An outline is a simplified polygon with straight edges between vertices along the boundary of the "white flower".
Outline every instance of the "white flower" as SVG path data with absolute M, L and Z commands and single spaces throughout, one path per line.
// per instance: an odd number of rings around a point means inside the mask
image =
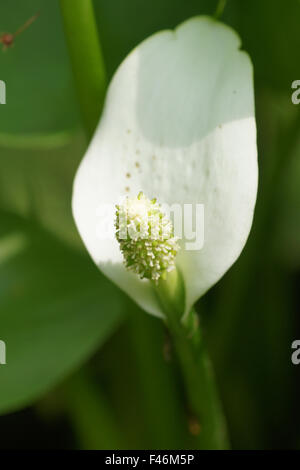
M 205 240 L 203 248 L 197 251 L 186 251 L 183 238 L 176 260 L 185 282 L 186 313 L 199 297 L 218 281 L 240 255 L 250 231 L 257 192 L 257 159 L 253 88 L 251 63 L 247 54 L 239 49 L 241 41 L 233 30 L 209 17 L 195 17 L 182 24 L 173 31 L 164 31 L 154 35 L 138 46 L 125 60 L 116 73 L 109 88 L 103 114 L 92 141 L 76 175 L 73 198 L 73 212 L 80 234 L 95 262 L 104 273 L 148 312 L 160 316 L 164 315 L 149 279 L 141 279 L 137 274 L 126 269 L 119 243 L 116 238 L 101 240 L 97 230 L 99 214 L 98 208 L 103 204 L 112 204 L 110 224 L 114 226 L 115 212 L 114 205 L 126 196 L 134 199 L 141 190 L 148 198 L 156 198 L 160 204 L 205 204 Z

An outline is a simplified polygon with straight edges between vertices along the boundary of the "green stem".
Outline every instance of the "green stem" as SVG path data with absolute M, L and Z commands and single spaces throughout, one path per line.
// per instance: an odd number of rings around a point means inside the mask
M 225 422 L 222 412 L 220 403 L 210 362 L 206 353 L 199 327 L 196 320 L 197 318 L 196 314 L 193 310 L 190 314 L 191 322 L 195 325 L 193 330 L 182 323 L 176 316 L 171 313 L 167 314 L 167 323 L 174 341 L 185 383 L 190 406 L 192 411 L 198 419 L 200 427 L 199 440 L 200 449 L 224 449 L 228 448 L 228 443 Z
M 219 0 L 217 6 L 214 16 L 217 19 L 219 19 L 222 15 L 226 5 L 227 1 L 228 0 Z
M 106 84 L 106 78 L 104 62 L 100 45 L 93 7 L 92 0 L 60 0 L 61 9 L 66 37 L 76 85 L 84 125 L 87 133 L 87 137 L 90 139 L 96 127 L 102 108 L 105 96 Z
M 140 393 L 143 404 L 143 410 L 149 435 L 148 446 L 152 444 L 152 448 L 156 449 L 177 448 L 182 448 L 183 442 L 186 435 L 184 431 L 184 415 L 181 409 L 180 402 L 180 398 L 171 363 L 167 363 L 163 356 L 164 329 L 162 324 L 158 320 L 147 315 L 132 303 L 129 307 L 130 313 L 130 328 L 132 343 L 134 350 L 137 369 L 138 373 Z M 155 374 L 155 380 L 152 379 Z
M 67 400 L 67 409 L 70 421 L 71 421 L 81 449 L 86 450 L 93 450 L 115 448 L 125 448 L 122 444 L 122 438 L 119 432 L 118 424 L 109 407 L 100 389 L 91 380 L 86 372 L 80 371 L 67 382 L 65 392 Z
M 76 87 L 83 121 L 88 141 L 91 138 L 100 116 L 104 101 L 106 88 L 106 73 L 95 18 L 92 0 L 60 0 L 60 4 L 66 39 L 69 51 Z M 83 448 L 116 448 L 120 446 L 121 439 L 113 416 L 98 388 L 96 389 L 86 376 L 79 374 L 72 379 L 68 385 L 68 404 L 69 414 Z
M 166 322 L 173 340 L 181 368 L 191 413 L 197 418 L 200 430 L 198 444 L 201 449 L 224 449 L 228 448 L 228 443 L 225 422 L 222 412 L 221 406 L 217 392 L 210 362 L 207 355 L 201 333 L 197 315 L 193 309 L 183 322 L 182 316 L 183 294 L 183 283 L 179 272 L 175 270 L 168 275 L 166 280 L 161 281 L 155 288 L 164 310 L 166 317 Z

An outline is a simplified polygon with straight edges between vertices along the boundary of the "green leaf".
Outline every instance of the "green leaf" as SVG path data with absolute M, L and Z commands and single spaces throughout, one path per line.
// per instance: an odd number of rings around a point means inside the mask
M 299 48 L 299 29 L 300 3 L 298 0 L 276 1 L 271 2 L 268 0 L 253 0 L 245 2 L 234 1 L 239 11 L 238 15 L 237 28 L 243 39 L 243 45 L 253 60 L 256 81 L 261 85 L 271 88 L 286 90 L 290 89 L 292 81 L 298 78 L 299 74 L 299 65 L 297 59 Z
M 2 147 L 0 138 L 0 159 L 1 163 L 0 182 L 0 208 L 27 218 L 33 217 L 47 229 L 65 241 L 77 246 L 81 245 L 73 220 L 71 212 L 71 198 L 73 178 L 85 148 L 85 143 L 82 135 L 77 134 L 67 137 L 65 142 L 44 136 L 40 141 L 37 137 L 28 141 L 28 145 L 18 148 L 11 147 L 7 141 Z
M 15 44 L 4 52 L 0 47 L 0 79 L 6 81 L 6 105 L 0 106 L 0 127 L 1 133 L 17 133 L 22 134 L 56 132 L 76 127 L 79 122 L 79 114 L 75 96 L 72 74 L 66 48 L 58 2 L 45 0 L 10 0 L 10 2 L 1 2 L 0 11 L 0 32 L 14 33 L 32 17 L 39 12 L 39 17 L 25 30 L 15 38 Z
M 299 212 L 300 198 L 300 190 L 299 186 L 300 176 L 300 146 L 298 145 L 293 156 L 291 163 L 286 173 L 282 187 L 282 197 L 280 201 L 281 205 L 278 209 L 279 214 L 278 221 L 278 230 L 275 247 L 276 252 L 279 253 L 285 265 L 294 270 L 299 269 L 300 263 L 300 247 L 299 243 L 300 235 L 300 216 Z
M 86 360 L 112 333 L 117 327 L 121 319 L 122 297 L 118 290 L 108 281 L 102 277 L 86 256 L 81 256 L 54 240 L 47 234 L 13 216 L 1 213 L 0 244 L 0 339 L 6 343 L 7 365 L 0 365 L 0 413 L 8 412 L 29 404 L 58 383 Z

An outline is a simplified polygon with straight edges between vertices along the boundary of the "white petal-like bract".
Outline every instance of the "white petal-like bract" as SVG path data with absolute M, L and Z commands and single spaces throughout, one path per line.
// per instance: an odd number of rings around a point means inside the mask
M 129 295 L 147 312 L 161 316 L 162 312 L 149 281 L 140 279 L 125 268 L 117 240 L 112 237 L 102 237 L 101 232 L 104 225 L 103 207 L 112 207 L 105 219 L 113 231 L 115 205 L 125 196 L 135 197 L 141 191 L 149 198 L 156 198 L 160 204 L 204 204 L 204 246 L 198 250 L 186 250 L 184 238 L 176 262 L 184 277 L 186 293 L 186 311 L 214 284 L 219 280 L 239 256 L 247 239 L 252 223 L 257 190 L 257 158 L 252 69 L 251 61 L 246 53 L 240 50 L 240 39 L 232 29 L 209 17 L 195 17 L 183 23 L 173 31 L 160 32 L 141 43 L 125 60 L 118 69 L 109 87 L 103 114 L 91 143 L 76 175 L 73 197 L 73 213 L 81 236 L 89 252 L 101 271 Z

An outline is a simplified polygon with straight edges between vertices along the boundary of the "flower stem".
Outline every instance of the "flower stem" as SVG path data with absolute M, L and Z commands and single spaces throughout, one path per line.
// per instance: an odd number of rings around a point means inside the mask
M 87 133 L 87 137 L 90 139 L 94 131 L 101 112 L 104 100 L 106 87 L 106 79 L 105 68 L 93 8 L 92 0 L 60 0 L 61 9 L 66 37 L 75 80 L 83 121 Z
M 137 385 L 139 389 L 142 401 L 146 427 L 148 430 L 148 448 L 152 446 L 155 449 L 178 449 L 182 448 L 183 442 L 186 434 L 184 430 L 185 417 L 180 404 L 180 396 L 172 365 L 172 361 L 167 362 L 163 355 L 164 330 L 164 326 L 157 319 L 147 315 L 131 302 L 129 306 L 130 314 L 130 324 L 131 342 L 135 355 L 135 363 L 137 368 L 139 381 Z M 152 370 L 155 374 L 155 380 L 153 380 Z
M 222 15 L 226 5 L 227 1 L 228 0 L 219 0 L 215 11 L 214 17 L 217 19 L 219 19 Z
M 182 311 L 183 283 L 179 272 L 175 270 L 167 275 L 167 280 L 161 281 L 155 288 L 164 310 L 166 317 L 166 322 L 173 340 L 181 368 L 183 378 L 190 409 L 191 415 L 197 419 L 198 435 L 198 444 L 201 449 L 228 449 L 228 443 L 226 427 L 221 407 L 210 362 L 207 355 L 201 333 L 197 314 L 193 309 L 183 321 Z
M 67 400 L 67 411 L 79 444 L 80 448 L 86 450 L 93 450 L 113 448 L 124 448 L 123 440 L 119 430 L 118 423 L 104 396 L 98 386 L 94 384 L 86 371 L 80 371 L 67 382 L 65 388 L 65 392 Z
M 174 341 L 175 346 L 181 367 L 191 411 L 197 417 L 199 424 L 199 444 L 201 449 L 224 449 L 228 448 L 225 421 L 223 416 L 219 399 L 216 389 L 215 382 L 210 362 L 205 349 L 201 335 L 197 316 L 195 312 L 191 311 L 189 317 L 190 325 L 184 324 L 175 314 L 167 313 L 167 323 Z
M 90 140 L 95 129 L 101 113 L 104 101 L 106 89 L 106 73 L 94 12 L 92 0 L 60 0 L 60 4 L 66 39 L 69 51 L 79 102 L 83 121 L 88 141 Z M 88 449 L 120 448 L 122 441 L 118 427 L 110 408 L 100 390 L 89 379 L 87 373 L 79 373 L 68 382 L 68 407 L 69 415 L 82 447 Z

